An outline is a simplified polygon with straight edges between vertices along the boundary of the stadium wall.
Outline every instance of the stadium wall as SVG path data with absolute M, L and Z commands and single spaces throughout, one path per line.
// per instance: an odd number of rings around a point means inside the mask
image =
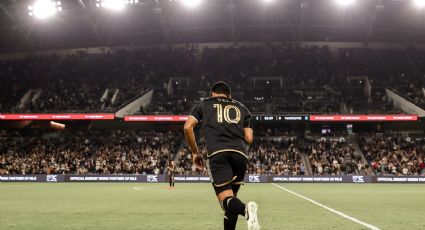
M 363 176 L 359 175 L 345 176 L 283 176 L 261 175 L 247 175 L 244 180 L 245 183 L 402 183 L 408 183 L 425 184 L 425 177 L 421 176 Z M 102 182 L 115 183 L 119 182 L 154 183 L 161 183 L 168 182 L 168 177 L 165 175 L 107 175 L 109 174 L 101 175 L 52 175 L 39 174 L 37 175 L 0 175 L 0 182 L 46 182 L 50 183 L 63 182 Z M 174 179 L 176 183 L 210 183 L 210 177 L 203 175 L 176 175 Z

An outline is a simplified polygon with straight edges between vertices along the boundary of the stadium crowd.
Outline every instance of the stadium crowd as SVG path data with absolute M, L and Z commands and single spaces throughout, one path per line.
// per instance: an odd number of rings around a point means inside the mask
M 378 88 L 383 87 L 387 87 L 395 90 L 404 97 L 420 107 L 425 108 L 425 93 L 423 89 L 425 86 L 425 80 L 424 76 L 425 72 L 421 61 L 425 59 L 425 52 L 420 49 L 410 48 L 406 50 L 400 49 L 377 49 L 355 48 L 342 48 L 338 50 L 339 52 L 339 61 L 341 68 L 346 75 L 361 75 L 368 76 L 372 85 Z
M 410 58 L 402 50 L 380 49 L 346 48 L 338 49 L 336 53 L 327 46 L 312 46 L 300 47 L 288 44 L 274 44 L 268 45 L 208 48 L 189 45 L 170 48 L 153 47 L 144 49 L 104 51 L 95 54 L 82 51 L 65 55 L 33 56 L 21 59 L 0 61 L 0 112 L 53 112 L 76 111 L 113 111 L 150 89 L 154 89 L 160 97 L 155 98 L 150 106 L 140 109 L 140 113 L 155 114 L 188 113 L 190 104 L 202 97 L 208 97 L 208 89 L 214 81 L 225 80 L 232 85 L 234 98 L 247 104 L 253 112 L 280 111 L 298 113 L 345 113 L 384 112 L 399 112 L 385 96 L 385 88 L 395 89 L 408 99 L 419 106 L 425 106 L 423 69 L 419 60 L 424 60 L 425 54 L 421 50 L 415 49 L 409 50 Z M 366 95 L 364 82 L 356 85 L 347 76 L 367 76 L 372 89 L 371 95 Z M 36 90 L 25 101 L 20 101 L 30 89 Z M 170 78 L 185 78 L 185 82 L 171 82 Z
M 84 111 L 88 112 L 105 111 L 113 111 L 135 97 L 143 94 L 146 90 L 168 82 L 171 73 L 175 76 L 188 76 L 192 70 L 194 52 L 192 47 L 187 47 L 139 49 L 132 51 L 118 50 L 113 53 L 107 52 L 91 54 L 81 51 L 61 57 L 57 55 L 41 56 L 34 56 L 22 59 L 0 61 L 0 75 L 1 79 L 0 90 L 0 112 L 65 112 Z M 41 89 L 40 94 L 31 94 L 24 103 L 19 100 L 31 89 L 36 90 Z
M 0 133 L 0 174 L 159 174 L 164 172 L 168 159 L 172 158 L 177 145 L 179 143 L 181 136 L 168 133 L 148 133 L 137 131 L 126 130 L 106 131 L 88 131 L 53 133 L 38 131 L 32 131 L 26 134 L 15 132 L 7 132 L 3 130 Z
M 327 141 L 311 141 L 307 144 L 308 148 L 306 149 L 310 163 L 312 167 L 312 171 L 314 175 L 367 175 L 367 168 L 370 166 L 363 164 L 361 157 L 355 154 L 354 148 L 344 141 L 329 140 Z
M 263 138 L 257 138 L 249 150 L 248 174 L 285 175 L 304 175 L 306 171 L 305 166 L 301 159 L 301 153 L 299 149 L 300 143 L 298 139 L 294 137 L 270 137 L 266 138 L 262 137 Z
M 406 137 L 399 135 L 371 134 L 366 134 L 361 136 L 361 142 L 364 154 L 374 173 L 378 175 L 425 175 L 425 139 L 421 138 L 415 138 L 407 136 Z
M 0 174 L 161 174 L 165 172 L 167 162 L 171 159 L 177 160 L 175 173 L 188 175 L 199 174 L 207 174 L 206 168 L 200 172 L 193 166 L 190 151 L 181 144 L 183 140 L 181 134 L 166 132 L 161 133 L 130 130 L 96 130 L 55 132 L 33 129 L 21 131 L 12 131 L 0 130 Z M 248 174 L 276 175 L 303 175 L 308 174 L 310 166 L 312 175 L 368 175 L 372 173 L 378 175 L 425 175 L 425 138 L 404 137 L 396 135 L 370 134 L 362 134 L 359 141 L 367 162 L 362 161 L 362 157 L 354 152 L 354 148 L 344 140 L 319 140 L 288 135 L 260 135 L 249 148 Z M 204 155 L 206 150 L 201 142 L 200 148 Z

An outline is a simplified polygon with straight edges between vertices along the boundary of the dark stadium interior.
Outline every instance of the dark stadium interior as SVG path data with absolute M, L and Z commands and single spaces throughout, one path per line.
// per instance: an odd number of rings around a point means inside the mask
M 259 120 L 254 120 L 255 140 L 249 151 L 249 173 L 267 175 L 425 175 L 425 140 L 423 118 L 425 103 L 424 33 L 421 14 L 403 1 L 360 1 L 355 10 L 339 9 L 330 1 L 297 0 L 276 2 L 273 8 L 252 0 L 213 0 L 205 2 L 204 8 L 197 11 L 185 9 L 175 1 L 160 1 L 143 0 L 123 13 L 108 13 L 97 8 L 94 1 L 82 0 L 64 1 L 61 16 L 48 21 L 38 21 L 28 15 L 27 6 L 31 1 L 0 1 L 0 114 L 93 113 L 113 113 L 116 119 L 109 121 L 62 121 L 66 130 L 54 130 L 48 121 L 23 120 L 0 121 L 0 174 L 164 174 L 166 161 L 170 159 L 176 160 L 177 174 L 206 174 L 206 171 L 197 171 L 192 164 L 190 152 L 184 144 L 181 123 L 125 122 L 124 117 L 130 115 L 187 115 L 196 102 L 210 96 L 210 88 L 214 82 L 223 80 L 232 85 L 232 96 L 246 105 Z M 336 115 L 350 115 L 361 114 L 381 114 L 418 115 L 420 121 L 408 122 L 308 122 L 309 115 Z M 302 121 L 278 122 L 276 115 L 298 115 Z M 327 13 L 330 8 L 335 8 L 334 13 Z
M 425 108 L 423 68 L 420 61 L 425 57 L 425 52 L 419 49 L 408 49 L 409 53 L 395 49 L 344 48 L 335 50 L 325 46 L 314 46 L 298 47 L 292 44 L 260 45 L 212 48 L 189 45 L 171 48 L 156 47 L 133 50 L 119 49 L 112 53 L 91 54 L 80 51 L 62 56 L 53 54 L 45 56 L 38 55 L 17 59 L 0 61 L 1 76 L 4 82 L 1 86 L 0 112 L 98 112 L 105 111 L 114 112 L 153 88 L 154 95 L 152 103 L 139 109 L 138 114 L 187 114 L 193 102 L 208 96 L 208 89 L 214 81 L 225 80 L 233 86 L 233 97 L 245 103 L 253 113 L 302 113 L 336 114 L 365 113 L 407 113 L 392 103 L 385 90 L 390 89 L 421 108 Z
M 332 0 L 300 0 L 278 1 L 270 7 L 257 0 L 214 0 L 206 1 L 203 10 L 190 11 L 180 6 L 178 1 L 160 0 L 140 0 L 138 4 L 125 12 L 125 18 L 120 13 L 114 14 L 97 10 L 95 0 L 63 1 L 63 10 L 60 17 L 48 23 L 35 21 L 28 16 L 27 7 L 32 1 L 2 0 L 0 6 L 0 50 L 7 51 L 47 49 L 56 48 L 75 48 L 101 46 L 190 43 L 209 42 L 279 41 L 323 41 L 338 42 L 342 41 L 355 42 L 423 42 L 425 38 L 422 28 L 421 14 L 405 1 L 392 1 L 363 0 L 352 10 L 338 9 Z
M 179 230 L 227 230 L 338 229 L 349 230 L 424 229 L 425 186 L 425 0 L 0 0 L 0 230 L 56 229 L 73 230 L 99 229 L 106 230 Z

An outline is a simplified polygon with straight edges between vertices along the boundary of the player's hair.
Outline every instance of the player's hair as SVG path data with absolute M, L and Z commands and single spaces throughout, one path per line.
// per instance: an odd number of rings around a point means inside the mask
M 230 98 L 231 94 L 231 87 L 226 83 L 222 81 L 216 83 L 212 86 L 211 91 L 212 92 L 219 94 L 223 94 Z

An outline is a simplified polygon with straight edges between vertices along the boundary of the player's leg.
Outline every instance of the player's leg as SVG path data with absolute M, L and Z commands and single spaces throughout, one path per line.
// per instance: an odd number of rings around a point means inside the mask
M 232 190 L 233 192 L 235 197 L 236 197 L 241 185 L 243 184 L 243 181 L 246 173 L 247 167 L 247 159 L 243 156 L 239 154 L 234 154 L 236 155 L 232 155 L 232 160 L 230 161 L 232 166 L 232 169 L 234 173 L 237 177 L 232 184 Z M 245 207 L 246 205 L 245 217 L 247 221 L 249 230 L 256 230 L 260 229 L 260 226 L 258 222 L 257 215 L 257 211 L 258 207 L 256 203 L 253 201 L 249 201 L 251 202 L 246 203 Z
M 169 189 L 171 189 L 172 185 L 172 175 L 169 175 Z
M 234 230 L 236 225 L 237 217 L 239 215 L 245 215 L 245 204 L 241 202 L 238 198 L 235 198 L 232 189 L 232 182 L 238 177 L 234 176 L 234 175 L 227 155 L 235 153 L 220 153 L 208 159 L 207 164 L 208 170 L 210 175 L 212 179 L 212 183 L 216 194 L 221 206 L 225 213 L 224 216 L 224 230 Z
M 227 224 L 227 229 L 235 229 L 237 224 L 239 214 L 236 214 L 228 212 L 225 212 L 225 217 L 224 221 L 225 229 Z M 237 198 L 237 194 L 242 183 L 243 182 L 234 182 L 232 183 L 232 187 L 233 197 L 236 198 Z M 231 194 L 226 194 L 229 195 Z
M 236 197 L 235 197 L 233 192 L 231 189 L 227 189 L 227 190 L 220 192 L 217 196 L 221 206 L 225 213 L 224 216 L 224 230 L 234 230 L 236 227 L 238 216 L 239 215 L 245 216 L 246 205 L 240 200 Z M 217 192 L 217 187 L 216 190 Z
M 172 181 L 171 179 L 172 183 L 171 185 L 172 187 L 173 188 L 174 188 L 175 182 L 174 177 L 174 173 L 172 176 Z

